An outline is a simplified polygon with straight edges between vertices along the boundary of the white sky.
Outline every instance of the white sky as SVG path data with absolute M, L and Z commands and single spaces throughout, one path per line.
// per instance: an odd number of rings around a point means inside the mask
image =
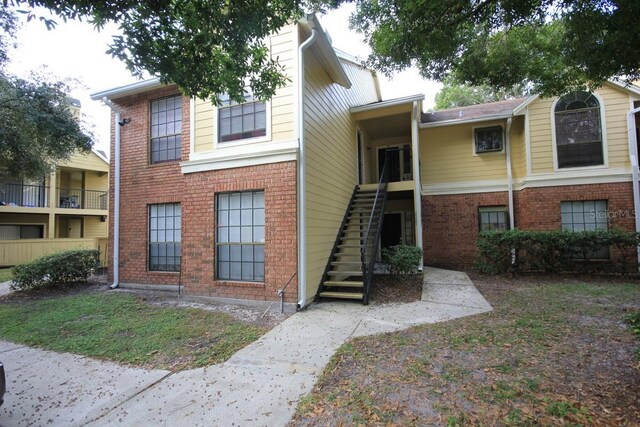
M 10 72 L 19 76 L 25 76 L 32 70 L 45 70 L 59 79 L 70 78 L 78 79 L 83 86 L 70 94 L 81 101 L 83 111 L 96 136 L 95 148 L 108 152 L 110 125 L 110 110 L 100 102 L 91 100 L 89 94 L 100 90 L 123 85 L 136 81 L 122 63 L 106 54 L 107 46 L 116 30 L 115 26 L 108 27 L 99 32 L 86 22 L 69 21 L 65 23 L 60 19 L 56 19 L 58 25 L 55 30 L 47 31 L 43 23 L 35 19 L 28 23 L 24 22 L 17 36 L 18 48 L 11 52 L 11 62 L 8 68 Z M 366 58 L 370 48 L 363 43 L 360 35 L 348 29 L 348 16 L 355 5 L 349 4 L 320 18 L 322 25 L 331 36 L 334 47 L 362 59 Z M 433 106 L 435 93 L 441 88 L 438 83 L 421 79 L 416 70 L 411 69 L 397 75 L 391 80 L 379 75 L 383 100 L 421 93 L 425 93 L 426 99 L 423 107 L 427 109 Z

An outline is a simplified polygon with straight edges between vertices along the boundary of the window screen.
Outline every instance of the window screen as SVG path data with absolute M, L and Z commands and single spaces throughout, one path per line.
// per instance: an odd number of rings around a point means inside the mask
M 555 118 L 555 130 L 558 164 L 559 168 L 600 165 L 604 163 L 601 128 L 600 107 L 598 100 L 594 95 L 588 92 L 580 91 L 565 95 L 559 99 L 554 110 Z
M 479 210 L 479 223 L 480 231 L 501 231 L 507 229 L 507 212 L 506 207 L 481 207 Z
M 264 136 L 266 135 L 266 103 L 255 99 L 251 93 L 245 93 L 245 103 L 239 104 L 231 100 L 228 95 L 224 94 L 220 96 L 221 105 L 218 112 L 218 116 L 219 142 L 225 142 Z
M 151 103 L 151 116 L 150 120 L 151 136 L 151 163 L 156 163 L 174 160 L 179 160 L 181 157 L 181 128 L 182 124 L 181 95 L 177 95 L 154 100 Z
M 172 204 L 160 204 L 150 205 L 149 210 L 149 270 L 154 271 L 180 271 L 181 247 L 181 207 L 179 203 Z
M 501 126 L 492 126 L 494 127 L 478 128 L 474 129 L 475 145 L 475 149 L 476 153 L 481 153 L 495 151 L 501 151 L 503 147 L 503 134 Z

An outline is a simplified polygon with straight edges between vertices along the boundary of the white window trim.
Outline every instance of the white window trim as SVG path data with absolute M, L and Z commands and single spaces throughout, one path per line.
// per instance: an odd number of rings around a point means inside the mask
M 219 135 L 218 120 L 220 107 L 215 106 L 213 110 L 213 150 L 223 149 L 229 147 L 233 147 L 271 141 L 271 135 L 272 131 L 271 126 L 272 113 L 271 106 L 271 100 L 265 101 L 266 123 L 266 132 L 265 136 L 256 137 L 230 141 L 224 142 L 219 142 Z
M 506 141 L 505 129 L 502 123 L 493 123 L 489 124 L 485 123 L 478 126 L 472 126 L 471 133 L 471 145 L 472 155 L 475 157 L 482 157 L 496 155 L 505 155 L 505 139 Z M 490 128 L 499 126 L 502 130 L 502 138 L 503 138 L 501 150 L 494 150 L 480 153 L 476 152 L 476 148 L 475 133 L 476 129 Z
M 550 116 L 551 129 L 550 127 L 553 160 L 554 172 L 567 172 L 583 170 L 605 169 L 609 167 L 606 119 L 606 114 L 604 101 L 600 95 L 595 92 L 590 92 L 598 101 L 600 105 L 600 115 L 602 140 L 603 160 L 603 164 L 599 165 L 575 167 L 561 168 L 558 167 L 558 161 L 556 137 L 555 110 L 557 103 L 561 97 L 557 97 L 551 105 Z

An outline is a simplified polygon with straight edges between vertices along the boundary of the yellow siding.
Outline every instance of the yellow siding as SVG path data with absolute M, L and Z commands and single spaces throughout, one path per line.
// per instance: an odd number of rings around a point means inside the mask
M 85 189 L 90 190 L 104 191 L 108 191 L 108 175 L 102 173 L 87 171 L 85 174 Z
M 279 89 L 271 100 L 271 140 L 275 142 L 295 139 L 295 116 L 294 112 L 295 94 L 295 74 L 296 60 L 295 55 L 296 49 L 294 41 L 294 25 L 289 25 L 280 30 L 278 34 L 270 37 L 271 55 L 279 60 L 280 64 L 284 67 L 284 71 L 290 80 L 286 86 Z M 215 125 L 214 118 L 215 108 L 209 100 L 203 100 L 197 99 L 194 105 L 194 151 L 199 153 L 214 150 Z
M 87 170 L 99 171 L 108 172 L 109 168 L 108 164 L 96 154 L 92 152 L 86 154 L 76 153 L 66 162 L 60 164 L 59 166 L 64 167 Z
M 11 266 L 30 261 L 38 257 L 64 250 L 84 248 L 90 249 L 94 248 L 98 248 L 96 239 L 25 239 L 21 240 L 0 240 L 0 266 Z
M 513 118 L 510 135 L 512 173 L 514 178 L 521 178 L 525 177 L 527 172 L 526 165 L 526 148 L 524 128 L 524 116 L 518 116 Z
M 606 138 L 608 149 L 608 162 L 610 168 L 629 167 L 626 115 L 630 107 L 630 99 L 628 94 L 609 85 L 605 85 L 595 92 L 602 98 L 605 115 Z M 547 99 L 538 99 L 528 107 L 530 124 L 531 164 L 533 174 L 554 172 L 552 132 L 551 111 L 555 97 Z
M 504 153 L 487 153 L 479 155 L 474 155 L 473 127 L 488 126 L 499 124 L 506 128 L 506 121 L 480 123 L 478 124 L 464 124 L 453 126 L 446 126 L 430 128 L 420 130 L 420 144 L 421 180 L 422 184 L 436 184 L 454 182 L 497 180 L 506 179 L 506 162 Z
M 101 218 L 96 216 L 89 217 L 84 217 L 84 238 L 92 238 L 107 237 L 108 234 L 107 221 L 101 221 Z
M 344 62 L 343 66 L 353 84 L 352 88 L 348 90 L 332 82 L 311 49 L 306 53 L 305 133 L 306 167 L 307 239 L 306 251 L 307 255 L 307 298 L 312 298 L 316 293 L 340 224 L 357 180 L 355 124 L 349 112 L 349 107 L 373 102 L 377 100 L 373 78 L 370 72 L 348 62 Z

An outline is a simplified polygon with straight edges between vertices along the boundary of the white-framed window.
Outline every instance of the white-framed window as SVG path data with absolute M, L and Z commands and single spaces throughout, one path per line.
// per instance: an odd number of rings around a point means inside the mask
M 265 277 L 265 203 L 263 190 L 223 193 L 217 195 L 216 214 L 217 219 L 216 236 L 216 279 L 221 280 L 263 282 Z
M 503 231 L 508 229 L 508 217 L 507 208 L 504 206 L 494 206 L 490 207 L 478 207 L 479 229 L 481 231 Z
M 565 201 L 561 202 L 561 216 L 562 230 L 577 231 L 575 232 L 585 231 L 608 230 L 608 208 L 606 200 L 592 200 L 590 201 Z
M 220 105 L 218 108 L 217 120 L 218 130 L 218 144 L 222 144 L 234 141 L 258 138 L 267 136 L 267 103 L 254 98 L 250 92 L 245 92 L 245 102 L 240 104 L 230 99 L 227 94 L 220 95 Z
M 475 153 L 478 154 L 490 152 L 498 152 L 503 150 L 504 138 L 502 126 L 496 125 L 498 126 L 479 127 L 474 129 L 474 139 Z
M 150 104 L 150 161 L 152 164 L 175 160 L 179 160 L 181 156 L 182 98 L 180 94 L 152 100 Z
M 584 91 L 576 91 L 560 97 L 555 104 L 553 112 L 555 125 L 554 129 L 557 161 L 558 169 L 577 167 L 604 165 L 603 128 L 600 100 L 592 93 Z
M 157 204 L 149 205 L 149 271 L 180 271 L 181 247 L 181 205 L 178 203 L 168 203 L 166 204 Z

